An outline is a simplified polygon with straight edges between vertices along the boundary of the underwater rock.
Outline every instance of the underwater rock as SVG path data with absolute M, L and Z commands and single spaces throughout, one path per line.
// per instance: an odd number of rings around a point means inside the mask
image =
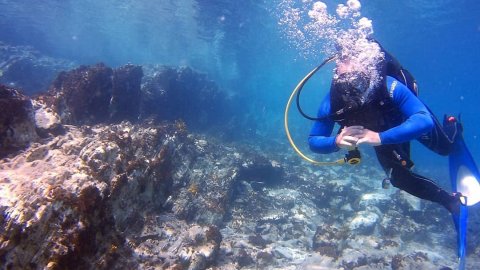
M 0 202 L 2 215 L 0 235 L 0 260 L 6 268 L 15 269 L 35 268 L 44 269 L 69 269 L 88 268 L 85 258 L 94 258 L 99 249 L 103 251 L 101 260 L 106 260 L 112 253 L 121 254 L 122 250 L 111 251 L 123 245 L 123 240 L 114 228 L 114 221 L 106 200 L 106 184 L 95 180 L 88 172 L 88 168 L 78 159 L 78 152 L 90 139 L 82 137 L 78 130 L 72 129 L 65 135 L 57 138 L 44 145 L 34 144 L 23 153 L 0 163 L 0 179 L 2 183 L 0 195 Z M 100 261 L 97 256 L 92 264 Z
M 349 229 L 358 234 L 371 234 L 375 228 L 376 224 L 378 223 L 380 218 L 378 214 L 372 211 L 358 211 L 355 216 L 349 223 Z
M 0 190 L 0 202 L 2 215 L 0 235 L 0 260 L 7 268 L 16 269 L 34 268 L 63 269 L 72 269 L 91 268 L 87 264 L 105 264 L 98 269 L 108 269 L 114 260 L 129 249 L 123 247 L 124 240 L 116 228 L 112 204 L 109 198 L 109 184 L 102 181 L 89 167 L 88 163 L 80 159 L 82 149 L 94 143 L 98 138 L 86 136 L 80 129 L 69 127 L 66 134 L 51 139 L 45 144 L 33 144 L 23 153 L 0 163 L 0 179 L 2 183 Z M 130 262 L 119 260 L 126 265 L 132 265 Z M 85 258 L 91 258 L 91 262 L 87 262 Z
M 31 100 L 20 92 L 19 90 L 2 85 L 0 85 L 0 158 L 2 158 L 9 154 L 13 153 L 28 146 L 32 142 L 38 138 L 35 128 L 34 112 Z
M 238 177 L 242 154 L 236 149 L 211 142 L 203 137 L 188 134 L 178 125 L 149 122 L 133 125 L 127 121 L 116 125 L 88 126 L 77 127 L 66 125 L 64 134 L 47 137 L 45 141 L 33 144 L 23 152 L 12 158 L 0 161 L 0 209 L 2 213 L 0 236 L 0 262 L 11 268 L 24 268 L 26 263 L 34 268 L 71 269 L 82 269 L 86 268 L 109 269 L 117 267 L 141 268 L 154 264 L 167 268 L 184 267 L 190 269 L 205 269 L 216 261 L 223 236 L 216 225 L 222 223 L 233 198 L 231 193 Z
M 209 143 L 203 138 L 193 139 L 192 145 L 186 146 L 182 149 L 183 153 L 175 157 L 173 162 L 179 165 L 173 174 L 174 189 L 178 189 L 178 193 L 174 195 L 175 199 L 171 210 L 179 217 L 188 221 L 195 222 L 202 224 L 213 224 L 218 226 L 221 224 L 233 198 L 232 193 L 233 187 L 239 180 L 238 173 L 241 161 L 234 148 L 227 148 L 215 143 Z
M 127 122 L 123 122 L 120 124 L 94 128 L 85 128 L 84 132 L 96 139 L 91 141 L 80 150 L 79 157 L 89 168 L 96 179 L 108 185 L 110 205 L 114 214 L 117 230 L 124 233 L 135 233 L 141 230 L 145 221 L 146 212 L 152 209 L 161 209 L 171 194 L 172 182 L 171 176 L 175 168 L 172 164 L 173 151 L 181 141 L 175 135 L 175 127 L 164 125 L 156 125 L 152 123 L 145 123 L 141 125 L 133 125 Z
M 273 185 L 281 183 L 283 179 L 284 171 L 282 166 L 278 161 L 272 160 L 260 155 L 253 155 L 250 157 L 245 157 L 240 171 L 239 172 L 239 177 L 251 183 L 252 187 L 257 189 L 262 187 L 266 185 Z
M 348 236 L 348 232 L 343 228 L 339 229 L 333 226 L 327 225 L 323 225 L 318 227 L 314 235 L 312 249 L 318 252 L 322 255 L 334 258 L 338 258 L 340 254 L 343 242 L 346 238 Z
M 417 211 L 421 211 L 421 206 L 422 202 L 421 199 L 418 198 L 405 192 L 398 192 L 396 195 L 400 204 L 404 205 L 403 209 L 410 209 L 408 210 L 412 212 Z
M 273 252 L 266 251 L 259 251 L 257 254 L 256 258 L 256 262 L 259 267 L 263 268 L 267 268 L 273 263 L 275 256 L 274 258 L 274 254 L 271 253 Z M 281 253 L 277 250 L 275 250 L 274 253 L 278 255 L 284 255 Z M 277 257 L 281 257 L 282 259 L 285 257 L 279 256 Z
M 112 95 L 112 81 L 111 77 L 113 73 L 112 69 L 101 63 L 93 66 L 83 66 L 67 72 L 61 72 L 54 81 L 48 91 L 51 96 L 54 109 L 59 116 L 64 124 L 93 124 L 105 122 L 109 119 L 109 106 Z
M 115 69 L 108 67 L 101 63 L 91 66 L 82 66 L 76 69 L 66 72 L 61 72 L 52 84 L 47 94 L 38 98 L 51 107 L 60 117 L 62 123 L 79 125 L 86 124 L 90 125 L 99 123 L 120 122 L 124 120 L 135 121 L 138 119 L 139 115 L 141 96 L 141 82 L 143 75 L 142 67 L 129 64 Z
M 348 250 L 343 258 L 341 263 L 342 269 L 350 270 L 351 269 L 384 269 L 388 265 L 383 257 L 371 256 L 367 256 L 364 252 L 356 250 Z
M 115 122 L 124 120 L 135 121 L 138 119 L 139 115 L 141 96 L 141 83 L 143 75 L 142 67 L 128 64 L 113 70 L 112 87 L 112 96 L 110 102 L 110 118 Z
M 241 267 L 245 267 L 247 266 L 255 263 L 254 259 L 250 256 L 251 255 L 244 250 L 246 249 L 238 249 L 238 250 L 235 255 L 235 260 L 238 264 Z
M 148 217 L 141 232 L 134 237 L 128 237 L 127 241 L 129 246 L 133 247 L 133 252 L 140 258 L 139 263 L 140 269 L 148 268 L 154 261 L 162 269 L 183 269 L 200 270 L 205 269 L 210 266 L 215 262 L 216 258 L 222 238 L 218 228 L 214 226 L 202 226 L 194 224 L 189 224 L 184 221 L 179 220 L 170 214 L 159 216 L 152 216 Z
M 407 211 L 396 207 L 405 207 L 395 195 L 391 197 L 391 207 L 385 207 L 384 196 L 370 196 L 357 206 L 362 210 L 343 210 L 339 207 L 318 208 L 316 198 L 333 187 L 333 196 L 322 196 L 325 204 L 343 203 L 358 199 L 338 199 L 345 195 L 361 198 L 362 192 L 347 183 L 331 185 L 326 181 L 318 181 L 317 174 L 307 175 L 305 167 L 291 168 L 282 164 L 280 178 L 294 178 L 254 190 L 244 176 L 264 172 L 267 161 L 261 167 L 243 165 L 250 160 L 271 160 L 252 151 L 222 144 L 212 138 L 188 133 L 180 123 L 158 123 L 151 120 L 135 124 L 124 122 L 117 124 L 76 127 L 65 125 L 65 133 L 47 138 L 31 145 L 16 156 L 0 162 L 0 263 L 11 268 L 68 269 L 208 269 L 214 267 L 221 269 L 253 268 L 272 269 L 314 269 L 315 265 L 322 265 L 331 269 L 360 269 L 398 267 L 397 269 L 431 269 L 435 266 L 447 266 L 455 260 L 454 247 L 444 256 L 446 248 L 434 235 L 444 236 L 434 223 L 417 224 Z M 363 232 L 363 227 L 350 228 L 349 221 L 370 211 L 378 214 L 373 231 L 367 225 L 369 233 Z M 272 171 L 278 173 L 276 167 L 270 164 Z M 430 217 L 439 218 L 433 210 Z M 378 215 L 380 207 L 387 209 Z M 316 257 L 313 266 L 310 258 Z M 425 255 L 415 253 L 420 249 Z
M 220 133 L 232 116 L 228 109 L 228 100 L 224 94 L 213 81 L 208 80 L 206 76 L 187 67 L 179 68 L 162 67 L 158 68 L 147 68 L 147 75 L 143 76 L 143 66 L 127 65 L 113 69 L 101 63 L 93 66 L 83 66 L 67 72 L 61 72 L 52 84 L 48 93 L 39 98 L 59 115 L 63 124 L 88 125 L 103 123 L 120 122 L 126 120 L 134 122 L 138 120 L 152 118 L 164 121 L 180 121 L 193 130 L 215 130 Z
M 381 192 L 377 193 L 366 193 L 361 196 L 358 207 L 362 209 L 368 208 L 371 207 L 376 207 L 383 211 L 383 210 L 387 211 L 391 200 L 391 197 L 385 192 Z
M 423 252 L 415 252 L 407 256 L 403 256 L 399 254 L 392 257 L 391 264 L 391 270 L 417 269 L 443 269 L 441 270 L 452 269 L 449 267 L 444 267 L 438 266 L 431 262 L 427 254 Z
M 198 72 L 188 67 L 183 67 L 177 68 L 162 66 L 145 67 L 146 71 L 142 86 L 142 100 L 141 117 L 146 118 L 154 116 L 160 119 L 173 121 L 181 119 L 193 130 L 205 130 L 209 128 L 221 128 L 216 126 L 221 123 L 226 123 L 226 119 L 230 119 L 233 113 L 229 108 L 229 101 L 224 94 L 213 81 L 209 80 L 206 75 Z
M 41 100 L 32 100 L 33 107 L 35 112 L 35 121 L 36 131 L 39 136 L 43 138 L 50 136 L 55 136 L 63 134 L 65 131 L 64 127 L 62 126 L 60 118 L 57 113 L 50 108 L 45 105 Z
M 400 254 L 407 257 L 412 256 L 418 250 L 428 250 L 429 262 L 420 263 L 408 261 L 405 269 L 413 265 L 429 266 L 425 269 L 435 269 L 433 265 L 450 265 L 455 263 L 455 252 L 452 245 L 450 256 L 445 256 L 445 249 L 450 250 L 441 243 L 445 233 L 439 230 L 443 225 L 431 221 L 437 220 L 440 212 L 422 209 L 424 215 L 428 215 L 429 222 L 416 224 L 420 221 L 409 215 L 409 206 L 400 201 L 394 190 L 388 191 L 381 189 L 371 190 L 376 180 L 382 176 L 382 172 L 378 170 L 378 177 L 373 171 L 359 170 L 355 178 L 349 178 L 349 172 L 344 175 L 338 170 L 334 173 L 328 167 L 310 172 L 306 166 L 293 167 L 282 164 L 286 173 L 281 177 L 285 179 L 276 185 L 264 185 L 258 189 L 253 188 L 248 181 L 242 180 L 237 187 L 235 199 L 229 211 L 222 234 L 224 238 L 219 255 L 220 267 L 225 267 L 237 263 L 236 254 L 243 254 L 242 258 L 251 258 L 257 267 L 264 269 L 314 269 L 319 266 L 323 266 L 327 269 L 380 269 L 389 268 L 393 256 Z M 264 264 L 258 257 L 259 253 L 273 255 L 268 263 Z M 318 260 L 312 266 L 308 259 L 316 255 Z M 358 221 L 351 229 L 349 221 Z M 269 242 L 254 241 L 261 238 Z
M 42 55 L 31 47 L 25 46 L 10 46 L 0 41 L 0 83 L 22 89 L 26 94 L 30 95 L 47 90 L 49 86 L 58 73 L 63 70 L 67 70 L 72 68 L 73 64 L 70 62 L 49 57 Z
M 264 239 L 261 235 L 257 234 L 255 235 L 249 236 L 249 243 L 253 244 L 252 245 L 260 247 L 265 248 L 267 244 L 272 243 L 269 241 Z

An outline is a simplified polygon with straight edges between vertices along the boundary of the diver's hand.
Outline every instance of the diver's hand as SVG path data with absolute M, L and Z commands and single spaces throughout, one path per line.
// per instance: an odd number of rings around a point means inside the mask
M 356 145 L 365 144 L 376 146 L 381 145 L 381 140 L 378 132 L 375 132 L 368 129 L 363 129 L 362 133 L 355 136 L 359 139 L 358 140 L 356 143 Z
M 337 136 L 335 141 L 338 147 L 344 149 L 353 150 L 356 146 L 360 136 L 364 133 L 364 129 L 363 126 L 350 126 L 348 127 L 344 127 L 341 131 Z

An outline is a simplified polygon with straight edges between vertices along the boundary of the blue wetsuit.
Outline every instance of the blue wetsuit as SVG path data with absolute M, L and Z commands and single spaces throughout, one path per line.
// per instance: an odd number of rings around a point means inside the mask
M 402 123 L 390 123 L 395 127 L 379 133 L 382 144 L 397 144 L 407 142 L 417 138 L 423 134 L 427 133 L 433 128 L 434 124 L 430 113 L 423 103 L 404 85 L 400 82 L 393 78 L 388 76 L 387 79 L 387 89 L 391 89 L 391 85 L 395 81 L 396 85 L 389 93 L 392 98 L 393 102 L 400 110 L 406 120 Z M 315 122 L 310 133 L 309 144 L 312 151 L 325 154 L 334 152 L 339 150 L 335 142 L 335 136 L 331 136 L 334 126 L 334 120 L 328 117 L 323 120 Z M 318 118 L 330 115 L 330 92 L 323 100 L 318 113 Z
M 445 156 L 449 152 L 451 141 L 442 130 L 435 117 L 425 105 L 403 84 L 392 77 L 386 76 L 386 86 L 382 90 L 387 92 L 392 101 L 391 105 L 396 107 L 395 113 L 400 113 L 402 117 L 391 118 L 395 121 L 387 124 L 388 128 L 381 130 L 373 130 L 379 133 L 382 145 L 375 147 L 378 160 L 389 176 L 393 185 L 417 197 L 440 203 L 450 210 L 454 197 L 445 191 L 429 179 L 416 174 L 410 170 L 411 166 L 406 166 L 398 159 L 399 155 L 410 162 L 410 140 L 417 139 L 432 150 Z M 311 130 L 308 141 L 311 150 L 317 153 L 326 154 L 340 150 L 335 142 L 336 136 L 331 136 L 335 122 L 331 117 L 330 96 L 330 92 L 322 102 L 318 111 L 318 117 L 323 119 L 315 122 Z

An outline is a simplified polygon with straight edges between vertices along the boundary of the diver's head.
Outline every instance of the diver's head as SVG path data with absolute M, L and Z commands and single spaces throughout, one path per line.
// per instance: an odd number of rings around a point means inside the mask
M 365 73 L 357 71 L 348 71 L 341 73 L 337 72 L 334 77 L 332 82 L 331 93 L 331 100 L 332 112 L 345 111 L 353 111 L 359 108 L 366 103 L 368 94 L 369 94 L 370 82 L 369 77 Z
M 353 99 L 358 99 L 363 103 L 365 100 L 369 90 L 370 86 L 370 81 L 368 77 L 365 73 L 357 71 L 352 71 L 334 75 L 333 83 L 335 94 L 339 94 L 343 96 L 343 101 L 347 103 Z

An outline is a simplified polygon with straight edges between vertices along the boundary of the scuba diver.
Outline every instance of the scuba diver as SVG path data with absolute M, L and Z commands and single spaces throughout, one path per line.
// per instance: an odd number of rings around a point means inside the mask
M 444 116 L 443 126 L 424 103 L 417 97 L 418 89 L 414 78 L 398 61 L 378 44 L 385 57 L 375 66 L 381 79 L 374 83 L 371 77 L 355 66 L 348 57 L 337 57 L 333 80 L 329 92 L 324 98 L 320 106 L 308 139 L 310 149 L 314 152 L 323 154 L 332 153 L 343 149 L 352 150 L 363 144 L 373 146 L 378 160 L 387 175 L 382 186 L 390 184 L 419 198 L 438 203 L 445 207 L 452 215 L 458 215 L 461 206 L 466 204 L 466 198 L 459 192 L 450 193 L 443 189 L 433 181 L 412 171 L 413 163 L 410 158 L 410 141 L 416 139 L 435 153 L 445 156 L 451 154 L 456 136 L 462 136 L 462 124 L 453 116 Z M 337 134 L 332 135 L 335 123 L 339 124 L 340 128 Z

